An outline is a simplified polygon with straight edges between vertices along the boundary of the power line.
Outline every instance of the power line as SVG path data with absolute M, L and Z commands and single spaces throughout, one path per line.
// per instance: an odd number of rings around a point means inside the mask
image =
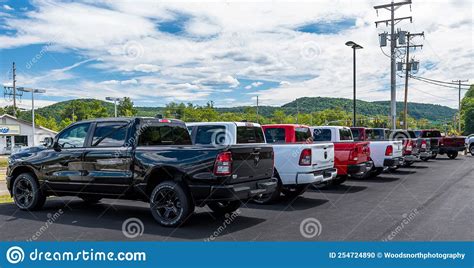
M 435 82 L 446 84 L 457 85 L 459 84 L 456 80 L 456 82 L 447 82 L 433 79 L 421 77 L 419 76 L 412 76 L 413 78 L 417 78 L 426 80 L 430 81 Z M 468 86 L 468 87 L 472 85 L 466 84 L 461 84 L 463 86 Z M 467 81 L 469 80 L 464 80 L 461 82 Z
M 430 84 L 442 87 L 453 89 L 458 89 L 458 87 L 442 84 L 436 83 L 438 82 L 433 82 L 425 80 L 419 79 L 418 77 L 412 76 L 410 77 L 412 78 L 419 81 Z M 466 90 L 465 88 L 464 90 Z

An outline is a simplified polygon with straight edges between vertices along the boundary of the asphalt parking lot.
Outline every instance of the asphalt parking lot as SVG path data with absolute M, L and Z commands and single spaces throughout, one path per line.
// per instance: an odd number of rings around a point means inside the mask
M 148 204 L 141 202 L 105 199 L 99 204 L 87 206 L 77 198 L 52 198 L 48 200 L 43 211 L 27 212 L 17 210 L 13 204 L 0 204 L 0 237 L 2 241 L 21 240 L 73 241 L 82 240 L 92 241 L 109 240 L 144 240 L 167 241 L 181 240 L 270 241 L 292 241 L 296 240 L 317 241 L 340 241 L 421 240 L 425 241 L 438 240 L 463 240 L 472 241 L 474 237 L 474 229 L 472 223 L 474 216 L 474 157 L 461 155 L 453 161 L 444 156 L 439 156 L 436 160 L 415 163 L 412 167 L 400 169 L 392 173 L 387 173 L 373 179 L 363 180 L 350 180 L 341 186 L 308 191 L 304 195 L 293 200 L 283 200 L 278 204 L 265 206 L 248 203 L 235 215 L 217 217 L 206 208 L 198 208 L 195 213 L 184 226 L 177 228 L 164 228 L 155 223 L 148 209 Z M 138 218 L 143 225 L 134 225 L 140 230 L 127 237 L 122 230 L 123 223 L 129 218 Z M 309 217 L 318 221 L 317 232 L 304 236 L 300 229 L 301 223 Z

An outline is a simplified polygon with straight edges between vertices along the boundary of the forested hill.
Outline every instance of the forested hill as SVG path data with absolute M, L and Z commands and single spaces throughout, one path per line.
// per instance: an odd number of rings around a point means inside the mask
M 260 114 L 267 116 L 271 115 L 275 110 L 280 109 L 284 111 L 288 114 L 296 114 L 299 109 L 299 113 L 307 113 L 320 111 L 328 109 L 336 109 L 338 108 L 348 112 L 351 112 L 353 108 L 353 102 L 351 99 L 339 98 L 315 97 L 304 97 L 283 105 L 281 107 L 261 106 L 259 109 Z M 452 119 L 457 110 L 444 106 L 435 104 L 415 103 L 409 103 L 408 104 L 409 115 L 416 119 L 427 119 L 427 120 L 439 122 Z M 370 102 L 359 100 L 357 100 L 357 113 L 368 116 L 383 115 L 388 115 L 390 110 L 389 101 L 380 101 Z M 243 107 L 223 108 L 219 108 L 217 109 L 223 112 L 244 112 L 247 107 L 241 106 Z M 403 102 L 397 102 L 397 111 L 403 111 Z

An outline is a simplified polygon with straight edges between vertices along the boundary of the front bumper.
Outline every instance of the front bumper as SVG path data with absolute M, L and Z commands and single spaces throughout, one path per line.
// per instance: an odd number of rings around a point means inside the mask
M 213 185 L 190 185 L 189 187 L 196 203 L 208 202 L 215 201 L 222 201 L 245 200 L 250 199 L 256 196 L 273 192 L 277 186 L 277 179 L 275 178 L 233 184 Z
M 384 167 L 396 167 L 402 165 L 404 160 L 403 159 L 402 157 L 398 157 L 396 158 L 388 159 L 384 159 Z
M 372 169 L 373 165 L 373 162 L 371 161 L 367 161 L 367 162 L 354 165 L 349 165 L 347 169 L 347 174 L 350 175 L 362 175 L 368 172 Z

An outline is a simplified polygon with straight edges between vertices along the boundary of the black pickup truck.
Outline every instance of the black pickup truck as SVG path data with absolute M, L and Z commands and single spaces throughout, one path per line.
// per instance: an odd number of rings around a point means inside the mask
M 7 172 L 7 186 L 17 206 L 23 210 L 41 209 L 47 196 L 78 196 L 88 203 L 97 203 L 103 198 L 119 198 L 149 202 L 152 215 L 162 226 L 179 226 L 193 213 L 195 206 L 207 205 L 216 213 L 229 213 L 238 209 L 242 201 L 259 195 L 270 193 L 276 188 L 276 181 L 273 177 L 273 150 L 271 146 L 264 144 L 258 146 L 246 145 L 219 147 L 192 145 L 191 139 L 183 121 L 175 120 L 133 117 L 135 118 L 112 118 L 91 120 L 74 123 L 62 131 L 54 138 L 46 139 L 43 147 L 14 154 L 9 159 L 9 166 Z

